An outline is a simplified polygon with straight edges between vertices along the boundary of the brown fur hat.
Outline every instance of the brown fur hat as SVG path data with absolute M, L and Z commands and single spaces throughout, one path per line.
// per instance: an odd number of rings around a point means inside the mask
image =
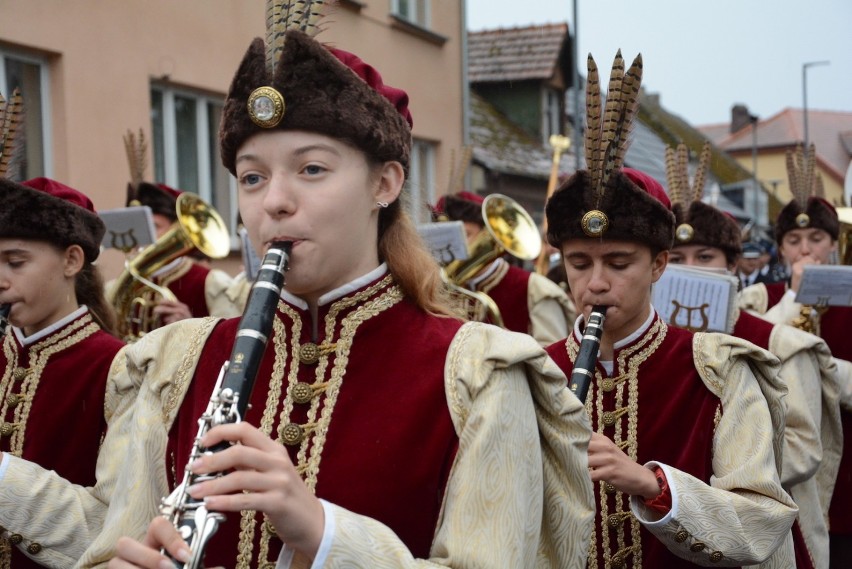
M 484 220 L 482 212 L 483 197 L 466 191 L 446 195 L 441 197 L 433 209 L 435 215 L 438 216 L 444 215 L 452 221 L 465 221 L 479 224 L 484 226 Z
M 155 184 L 147 182 L 142 182 L 134 189 L 132 184 L 128 184 L 127 206 L 136 205 L 141 205 L 151 207 L 152 213 L 162 215 L 173 222 L 177 220 L 176 204 L 177 198 L 182 192 L 163 184 Z
M 5 178 L 0 178 L 0 203 L 4 204 L 0 210 L 0 237 L 47 241 L 63 248 L 76 244 L 82 247 L 87 261 L 92 262 L 99 256 L 101 239 L 105 232 L 105 225 L 96 213 L 91 200 L 79 191 L 47 178 L 36 178 L 19 184 Z
M 266 68 L 264 40 L 256 38 L 247 51 L 232 82 L 224 108 L 219 134 L 221 159 L 226 168 L 234 174 L 237 149 L 251 136 L 268 129 L 253 123 L 248 111 L 248 99 L 256 88 L 270 85 L 283 95 L 285 107 L 282 120 L 272 128 L 282 130 L 301 130 L 318 133 L 349 142 L 377 161 L 400 161 L 407 173 L 411 143 L 411 118 L 407 108 L 408 98 L 404 91 L 384 85 L 378 72 L 355 56 L 344 51 L 327 48 L 299 30 L 289 30 L 274 77 L 269 77 Z
M 683 245 L 702 245 L 719 248 L 724 252 L 729 263 L 733 263 L 742 252 L 741 231 L 735 219 L 718 209 L 700 201 L 692 201 L 689 205 L 688 211 L 684 212 L 684 205 L 680 203 L 674 204 L 672 210 L 675 216 L 675 237 L 674 246 Z
M 836 241 L 839 236 L 839 224 L 837 211 L 831 204 L 821 197 L 810 197 L 807 202 L 807 207 L 803 208 L 797 199 L 791 200 L 781 211 L 776 219 L 775 232 L 776 242 L 780 245 L 785 234 L 794 229 L 813 228 L 825 230 Z
M 561 185 L 547 203 L 545 211 L 548 225 L 547 240 L 553 246 L 559 248 L 564 241 L 576 238 L 634 241 L 644 243 L 657 250 L 669 250 L 672 245 L 674 230 L 674 217 L 670 209 L 670 202 L 662 186 L 648 175 L 636 170 L 625 168 L 615 174 L 598 202 L 598 197 L 591 186 L 591 176 L 587 170 L 579 170 Z M 609 221 L 609 226 L 601 237 L 589 237 L 583 230 L 582 219 L 586 213 L 596 209 L 605 213 Z

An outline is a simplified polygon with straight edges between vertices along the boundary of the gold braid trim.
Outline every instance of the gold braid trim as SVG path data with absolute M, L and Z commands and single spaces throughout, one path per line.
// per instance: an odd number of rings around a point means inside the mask
M 639 368 L 659 347 L 665 339 L 668 327 L 657 317 L 642 338 L 633 345 L 621 351 L 617 358 L 617 370 L 625 370 L 621 375 L 611 378 L 603 378 L 599 371 L 595 371 L 595 380 L 590 387 L 592 391 L 586 401 L 586 410 L 590 417 L 596 417 L 595 432 L 608 436 L 604 431 L 611 426 L 614 430 L 610 438 L 634 461 L 638 459 L 638 400 Z M 599 499 L 601 515 L 601 528 L 594 527 L 589 546 L 589 569 L 598 569 L 597 532 L 601 531 L 601 542 L 605 548 L 610 541 L 610 532 L 614 530 L 618 549 L 614 552 L 607 550 L 603 552 L 605 569 L 626 566 L 628 556 L 633 556 L 632 568 L 642 568 L 640 523 L 635 518 L 629 508 L 629 496 L 616 490 L 611 484 L 602 481 L 599 485 Z M 626 439 L 624 431 L 624 420 L 617 420 L 611 425 L 605 425 L 602 419 L 604 412 L 604 394 L 615 389 L 616 418 L 627 414 Z M 579 348 L 576 340 L 567 344 L 569 358 L 574 362 Z M 627 545 L 623 522 L 629 518 L 631 545 Z M 615 493 L 616 509 L 613 513 L 609 511 L 608 495 Z M 610 517 L 613 521 L 614 527 L 609 526 Z
M 457 349 L 453 350 L 452 357 L 449 363 L 449 372 L 445 376 L 445 389 L 449 395 L 450 405 L 454 415 L 458 416 L 462 426 L 467 422 L 469 410 L 464 404 L 458 392 L 458 387 L 456 379 L 460 361 L 465 351 L 463 348 L 474 329 L 474 326 L 468 325 L 464 325 L 458 332 L 456 341 Z
M 165 425 L 170 425 L 174 419 L 174 415 L 186 392 L 185 386 L 191 378 L 190 371 L 194 371 L 201 350 L 209 335 L 211 328 L 221 319 L 213 317 L 204 317 L 196 332 L 192 337 L 187 348 L 185 356 L 178 369 L 162 411 L 162 417 Z
M 21 386 L 20 399 L 14 411 L 14 423 L 15 429 L 11 436 L 10 445 L 10 452 L 13 456 L 21 457 L 25 433 L 33 399 L 43 372 L 51 356 L 84 340 L 101 329 L 93 320 L 88 312 L 60 332 L 50 336 L 28 348 L 30 362 L 29 371 Z M 6 369 L 0 382 L 0 391 L 3 395 L 2 404 L 4 415 L 8 400 L 15 385 L 14 370 L 18 368 L 18 355 L 13 337 L 9 334 L 5 339 L 3 347 L 7 363 Z M 11 565 L 12 545 L 8 538 L 0 538 L 0 568 L 9 569 Z
M 307 416 L 307 424 L 301 425 L 310 436 L 305 436 L 300 445 L 295 467 L 309 489 L 315 493 L 322 452 L 333 412 L 346 370 L 350 350 L 358 327 L 367 320 L 390 308 L 404 298 L 401 288 L 393 284 L 393 278 L 389 275 L 361 292 L 334 303 L 325 318 L 325 336 L 327 340 L 335 337 L 339 314 L 347 308 L 364 303 L 340 322 L 340 337 L 333 352 L 321 351 L 315 374 L 314 393 Z M 291 307 L 280 301 L 279 310 L 293 321 L 293 327 L 288 350 L 286 327 L 279 317 L 274 320 L 275 360 L 266 404 L 261 422 L 261 431 L 271 437 L 275 414 L 281 399 L 284 371 L 289 368 L 287 389 L 279 419 L 279 427 L 275 440 L 282 444 L 282 431 L 293 411 L 293 388 L 298 382 L 299 361 L 297 357 L 302 330 L 301 318 Z M 237 564 L 237 569 L 247 569 L 252 566 L 253 544 L 258 522 L 256 511 L 244 511 L 242 515 Z M 269 559 L 270 539 L 276 535 L 275 529 L 266 518 L 261 528 L 257 567 L 275 567 L 275 561 Z M 325 379 L 332 355 L 334 359 L 329 380 Z M 364 302 L 378 294 L 377 298 Z

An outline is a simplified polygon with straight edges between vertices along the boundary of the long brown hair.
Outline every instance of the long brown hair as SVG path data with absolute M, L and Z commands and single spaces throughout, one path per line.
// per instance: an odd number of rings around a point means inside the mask
M 403 208 L 400 198 L 379 212 L 378 249 L 380 259 L 386 263 L 390 272 L 406 296 L 422 309 L 432 314 L 457 317 L 459 311 L 454 308 L 440 274 L 440 268 L 418 233 L 410 216 Z
M 87 306 L 90 312 L 102 329 L 112 335 L 117 336 L 116 316 L 112 306 L 105 298 L 103 278 L 98 269 L 91 263 L 86 261 L 81 270 L 75 277 L 75 293 L 78 304 Z

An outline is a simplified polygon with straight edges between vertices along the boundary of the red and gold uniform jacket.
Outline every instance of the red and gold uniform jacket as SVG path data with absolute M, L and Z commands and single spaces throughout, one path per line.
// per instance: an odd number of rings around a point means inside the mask
M 466 283 L 466 287 L 474 291 L 485 293 L 493 299 L 500 311 L 504 326 L 508 330 L 529 334 L 541 344 L 546 345 L 567 336 L 576 314 L 573 304 L 565 292 L 556 284 L 541 275 L 533 273 L 511 265 L 503 259 L 497 259 L 478 275 Z
M 782 387 L 775 379 L 778 362 L 771 354 L 737 338 L 721 334 L 697 334 L 667 326 L 653 311 L 639 331 L 615 344 L 612 374 L 599 361 L 585 402 L 594 430 L 613 440 L 631 459 L 648 466 L 661 466 L 672 494 L 672 510 L 662 518 L 643 504 L 606 483 L 596 483 L 597 508 L 588 568 L 677 567 L 720 564 L 727 566 L 763 563 L 764 567 L 793 567 L 793 552 L 789 532 L 798 510 L 780 485 L 778 456 L 781 442 L 772 425 L 783 425 Z M 581 339 L 579 317 L 572 336 L 546 349 L 569 378 Z M 765 386 L 756 381 L 749 367 L 764 375 Z
M 25 338 L 19 329 L 12 327 L 3 342 L 0 357 L 0 408 L 3 414 L 0 429 L 0 451 L 38 464 L 77 484 L 88 486 L 94 485 L 97 456 L 107 425 L 104 415 L 104 401 L 109 367 L 115 355 L 125 343 L 100 329 L 85 306 L 35 335 Z M 25 529 L 18 532 L 6 531 L 0 544 L 0 567 L 24 568 L 40 567 L 41 542 L 32 540 Z M 27 489 L 37 497 L 37 487 Z
M 411 303 L 381 268 L 321 299 L 315 321 L 302 301 L 283 293 L 246 419 L 286 447 L 306 485 L 322 500 L 327 525 L 315 564 L 325 567 L 413 567 L 425 563 L 449 567 L 576 567 L 585 558 L 593 513 L 591 484 L 587 475 L 588 422 L 581 405 L 565 387 L 565 377 L 532 338 L 485 325 L 429 315 Z M 67 511 L 63 532 L 50 532 L 54 567 L 64 559 L 80 557 L 75 567 L 93 567 L 109 558 L 119 535 L 144 536 L 149 521 L 158 514 L 158 502 L 182 476 L 202 411 L 206 406 L 222 364 L 229 356 L 237 322 L 206 319 L 179 322 L 144 336 L 116 360 L 111 378 L 115 388 L 106 402 L 113 418 L 99 461 L 98 483 L 92 490 L 73 487 L 20 460 L 11 463 L 0 490 L 0 524 L 28 523 L 42 531 L 41 518 L 24 521 L 2 508 L 13 488 L 31 479 L 44 480 L 46 497 Z M 254 567 L 290 566 L 290 554 L 261 515 L 250 512 L 229 515 L 207 551 L 207 566 Z
M 847 401 L 844 406 L 842 393 L 840 405 L 843 436 L 843 446 L 842 455 L 829 511 L 829 530 L 831 534 L 852 535 L 852 510 L 848 507 L 852 502 L 852 402 Z M 754 285 L 745 289 L 741 295 L 740 306 L 761 315 L 771 322 L 789 323 L 800 314 L 801 305 L 795 302 L 795 294 L 787 289 L 787 282 Z M 852 336 L 850 336 L 850 323 L 852 323 L 852 307 L 831 306 L 819 318 L 819 327 L 820 335 L 825 341 L 834 357 L 845 362 L 852 362 Z M 846 364 L 841 367 L 839 380 L 841 392 L 852 392 L 852 364 Z

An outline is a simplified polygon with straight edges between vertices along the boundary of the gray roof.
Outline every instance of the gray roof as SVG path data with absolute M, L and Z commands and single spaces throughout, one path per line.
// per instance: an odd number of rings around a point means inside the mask
M 471 92 L 471 139 L 474 146 L 473 155 L 474 160 L 491 171 L 545 180 L 549 179 L 552 161 L 552 150 L 528 134 L 476 93 Z M 560 172 L 565 175 L 574 171 L 574 156 L 571 149 L 561 157 Z
M 468 33 L 468 73 L 470 83 L 549 79 L 555 75 L 560 51 L 568 36 L 568 24 L 561 23 L 502 29 L 488 30 Z

